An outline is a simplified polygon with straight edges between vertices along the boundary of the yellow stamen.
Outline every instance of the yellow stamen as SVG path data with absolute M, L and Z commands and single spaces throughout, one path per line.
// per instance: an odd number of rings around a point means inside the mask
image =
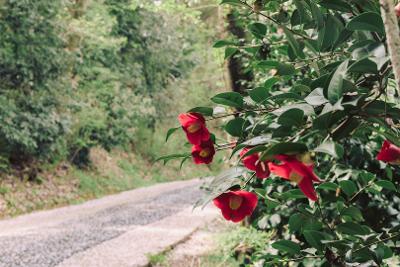
M 229 202 L 229 207 L 233 210 L 237 210 L 241 205 L 243 201 L 243 198 L 240 196 L 234 195 L 230 197 Z
M 303 163 L 309 165 L 310 165 L 314 163 L 312 159 L 311 153 L 305 152 L 307 153 L 299 154 L 296 156 L 297 160 L 298 160 Z
M 195 123 L 191 124 L 191 125 L 187 127 L 187 131 L 190 133 L 194 133 L 201 129 L 201 127 L 200 123 Z
M 392 164 L 395 165 L 400 165 L 400 158 L 398 159 L 397 159 L 393 161 L 389 162 Z
M 297 173 L 296 172 L 292 172 L 289 177 L 289 180 L 296 183 L 297 184 L 299 184 L 302 180 L 305 177 L 303 177 Z
M 205 158 L 209 156 L 210 155 L 210 151 L 207 147 L 206 149 L 201 150 L 199 154 L 201 156 L 199 157 Z

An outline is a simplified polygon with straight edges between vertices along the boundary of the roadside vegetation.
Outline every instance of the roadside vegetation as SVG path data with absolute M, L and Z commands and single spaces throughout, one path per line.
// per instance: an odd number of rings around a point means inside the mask
M 223 218 L 234 223 L 244 222 L 256 232 L 255 237 L 274 231 L 273 237 L 248 252 L 246 257 L 239 260 L 242 266 L 398 266 L 400 231 L 400 168 L 400 107 L 399 103 L 400 87 L 400 2 L 388 0 L 351 0 L 222 0 L 220 4 L 226 8 L 230 34 L 215 42 L 214 47 L 224 50 L 234 90 L 216 93 L 211 99 L 214 104 L 179 114 L 179 120 L 191 148 L 185 154 L 165 156 L 167 160 L 191 157 L 196 165 L 208 165 L 223 151 L 230 152 L 233 166 L 214 177 L 209 186 L 208 192 L 200 206 L 212 202 L 220 211 Z M 222 123 L 226 136 L 215 131 L 214 122 Z M 216 114 L 217 108 L 225 111 Z
M 19 1 L 1 0 L 0 16 L 0 217 L 11 216 L 40 209 L 80 202 L 88 199 L 155 183 L 211 175 L 222 163 L 221 159 L 209 168 L 198 170 L 187 166 L 181 171 L 179 162 L 166 167 L 154 162 L 160 155 L 179 152 L 183 147 L 180 139 L 174 136 L 165 144 L 165 134 L 169 128 L 178 126 L 176 113 L 188 110 L 191 105 L 203 105 L 209 102 L 210 94 L 224 88 L 221 56 L 211 47 L 217 31 L 211 24 L 215 19 L 214 13 L 218 11 L 214 1 L 201 1 L 189 5 L 175 1 L 164 1 L 160 2 L 128 0 L 87 0 L 65 1 L 57 0 Z

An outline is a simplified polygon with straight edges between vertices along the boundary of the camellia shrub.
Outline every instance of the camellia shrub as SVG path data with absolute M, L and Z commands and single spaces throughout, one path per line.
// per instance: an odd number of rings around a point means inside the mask
M 228 151 L 233 167 L 217 176 L 210 182 L 207 197 L 198 204 L 205 204 L 211 201 L 220 209 L 223 217 L 233 222 L 240 222 L 247 217 L 251 227 L 273 232 L 273 239 L 265 241 L 265 247 L 252 253 L 249 264 L 260 266 L 335 266 L 398 266 L 400 231 L 400 185 L 399 84 L 396 80 L 396 62 L 392 59 L 400 50 L 393 50 L 389 43 L 399 36 L 387 31 L 387 15 L 393 19 L 400 6 L 389 8 L 375 0 L 258 0 L 254 1 L 223 0 L 222 4 L 236 11 L 238 24 L 246 31 L 246 38 L 237 39 L 233 36 L 215 43 L 215 48 L 224 48 L 226 57 L 240 57 L 246 69 L 255 78 L 244 93 L 228 92 L 218 94 L 211 99 L 219 108 L 197 107 L 179 116 L 179 121 L 192 148 L 191 152 L 161 157 L 164 162 L 181 157 L 183 162 L 191 158 L 195 164 L 210 164 L 216 152 Z M 214 119 L 228 135 L 228 141 L 222 136 L 214 136 L 205 124 Z M 167 138 L 178 129 L 168 131 Z M 221 106 L 226 112 L 221 114 Z

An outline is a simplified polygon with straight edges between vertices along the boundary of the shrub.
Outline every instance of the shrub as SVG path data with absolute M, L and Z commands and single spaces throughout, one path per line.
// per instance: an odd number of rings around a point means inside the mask
M 397 165 L 400 159 L 398 88 L 399 81 L 395 81 L 396 61 L 390 61 L 387 38 L 398 38 L 398 32 L 389 32 L 381 17 L 395 11 L 387 6 L 381 10 L 378 1 L 279 1 L 248 1 L 234 0 L 221 2 L 233 6 L 246 37 L 239 40 L 233 36 L 216 42 L 214 47 L 225 48 L 225 57 L 241 57 L 241 61 L 254 77 L 252 87 L 242 92 L 224 92 L 216 95 L 210 99 L 228 112 L 216 115 L 211 107 L 198 107 L 191 110 L 184 116 L 205 116 L 207 125 L 213 120 L 221 120 L 230 140 L 211 135 L 209 142 L 213 142 L 216 150 L 230 150 L 231 158 L 240 153 L 234 167 L 215 177 L 209 187 L 209 194 L 203 202 L 212 201 L 221 209 L 225 219 L 235 221 L 252 211 L 254 194 L 258 196 L 258 207 L 250 218 L 251 226 L 259 230 L 276 230 L 276 236 L 265 249 L 254 253 L 251 264 L 266 266 L 282 266 L 289 263 L 308 264 L 322 266 L 381 265 L 400 254 L 396 243 L 399 239 L 399 170 Z M 203 129 L 204 119 L 181 123 L 194 147 L 192 154 L 198 164 L 209 162 L 211 147 L 202 144 L 199 150 L 194 137 Z M 165 162 L 175 158 L 189 158 L 191 152 L 162 157 Z M 238 190 L 250 192 L 225 193 Z

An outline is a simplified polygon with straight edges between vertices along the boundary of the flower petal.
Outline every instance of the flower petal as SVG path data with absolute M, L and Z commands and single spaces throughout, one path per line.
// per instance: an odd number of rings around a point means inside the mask
M 385 140 L 383 144 L 381 149 L 376 158 L 381 161 L 389 163 L 392 162 L 394 162 L 400 159 L 400 148 L 395 145 L 391 143 L 387 140 Z
M 248 192 L 244 191 L 231 191 L 223 194 L 218 197 L 213 201 L 216 206 L 220 209 L 224 218 L 233 222 L 239 222 L 243 220 L 247 216 L 251 215 L 255 209 L 257 205 L 258 200 L 257 196 L 253 193 Z M 231 197 L 237 195 L 235 196 L 240 196 L 243 200 L 239 208 L 235 209 L 231 209 L 230 205 L 229 205 Z
M 289 179 L 291 174 L 292 170 L 288 165 L 289 164 L 280 164 L 280 165 L 270 162 L 268 165 L 270 172 L 285 179 Z
M 306 197 L 313 201 L 317 201 L 318 198 L 314 187 L 311 179 L 307 177 L 304 177 L 298 185 L 300 189 L 304 194 Z

